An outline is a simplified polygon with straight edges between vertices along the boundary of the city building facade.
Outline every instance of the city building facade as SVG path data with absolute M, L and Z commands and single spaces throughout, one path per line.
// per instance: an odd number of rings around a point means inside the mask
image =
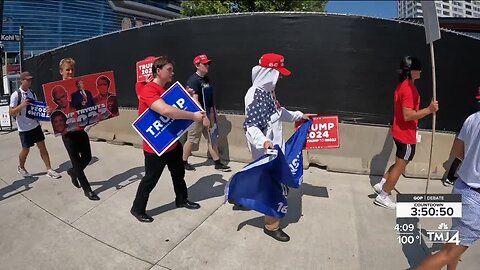
M 69 1 L 47 0 L 4 0 L 3 25 L 2 33 L 11 33 L 18 34 L 20 26 L 24 26 L 24 51 L 26 55 L 35 54 L 58 47 L 96 36 L 153 22 L 171 19 L 180 17 L 181 1 L 169 1 L 137 0 L 133 1 L 121 0 L 81 0 Z M 18 42 L 3 43 L 5 52 L 18 52 Z
M 470 18 L 480 18 L 480 1 L 476 0 L 436 0 L 435 5 L 438 17 L 447 17 Z M 420 0 L 398 0 L 397 3 L 398 18 L 423 18 L 423 13 L 422 8 Z

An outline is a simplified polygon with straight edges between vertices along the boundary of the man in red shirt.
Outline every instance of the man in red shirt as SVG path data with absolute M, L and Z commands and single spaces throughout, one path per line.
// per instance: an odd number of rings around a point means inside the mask
M 399 84 L 394 94 L 394 119 L 391 131 L 397 150 L 395 163 L 388 170 L 380 182 L 373 186 L 374 190 L 378 195 L 375 199 L 374 204 L 387 208 L 395 209 L 396 205 L 389 196 L 390 193 L 394 188 L 400 176 L 404 171 L 409 161 L 413 160 L 417 141 L 416 136 L 418 120 L 432 113 L 438 111 L 438 101 L 432 101 L 429 106 L 423 109 L 419 109 L 420 101 L 420 96 L 414 84 L 416 80 L 420 78 L 421 70 L 421 63 L 416 57 L 407 56 L 402 59 L 400 66 L 400 71 Z
M 178 142 L 173 145 L 161 156 L 157 156 L 151 147 L 145 141 L 143 147 L 145 159 L 145 176 L 141 179 L 130 213 L 141 222 L 151 222 L 155 219 L 146 214 L 146 208 L 150 192 L 151 192 L 157 183 L 166 165 L 170 171 L 176 196 L 175 203 L 177 207 L 184 207 L 190 209 L 196 209 L 201 208 L 199 204 L 189 201 L 188 196 L 187 187 L 184 179 L 185 171 L 182 156 L 183 151 L 182 145 Z M 161 96 L 165 91 L 165 85 L 172 81 L 173 74 L 173 61 L 165 56 L 161 56 L 153 63 L 152 70 L 154 79 L 140 90 L 139 107 L 139 115 L 149 108 L 154 111 L 164 116 L 174 119 L 187 119 L 202 122 L 205 116 L 205 112 L 193 112 L 184 111 L 169 105 L 164 102 Z

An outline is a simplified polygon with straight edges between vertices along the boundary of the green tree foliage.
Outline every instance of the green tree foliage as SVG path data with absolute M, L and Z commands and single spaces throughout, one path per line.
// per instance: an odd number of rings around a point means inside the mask
M 328 0 L 313 1 L 281 0 L 249 0 L 227 1 L 203 0 L 197 0 L 193 1 L 183 1 L 182 4 L 183 9 L 181 14 L 188 16 L 194 16 L 226 13 L 247 12 L 283 11 L 307 11 L 324 12 Z

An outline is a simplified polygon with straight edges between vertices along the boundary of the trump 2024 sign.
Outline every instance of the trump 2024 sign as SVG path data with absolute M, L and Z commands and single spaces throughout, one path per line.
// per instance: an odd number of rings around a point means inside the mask
M 148 109 L 138 117 L 132 124 L 132 126 L 148 145 L 154 150 L 156 154 L 160 156 L 182 136 L 194 122 L 193 120 L 179 119 L 172 119 L 162 115 L 150 109 Z M 179 109 L 191 112 L 203 111 L 202 109 L 179 82 L 175 82 L 162 96 L 164 102 Z
M 313 117 L 311 126 L 307 136 L 305 147 L 306 150 L 316 149 L 335 148 L 340 148 L 338 116 L 320 116 L 318 117 Z

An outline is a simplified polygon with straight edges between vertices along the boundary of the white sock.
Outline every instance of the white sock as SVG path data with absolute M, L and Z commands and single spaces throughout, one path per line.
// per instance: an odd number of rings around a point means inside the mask
M 386 182 L 386 180 L 383 176 L 381 180 L 379 183 L 382 185 Z
M 378 195 L 381 196 L 382 198 L 386 198 L 389 194 L 382 190 L 382 192 Z

